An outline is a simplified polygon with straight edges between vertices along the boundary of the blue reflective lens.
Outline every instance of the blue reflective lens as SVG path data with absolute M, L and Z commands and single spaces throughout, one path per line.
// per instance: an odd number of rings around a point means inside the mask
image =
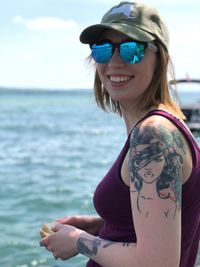
M 91 45 L 92 54 L 91 55 L 94 60 L 98 63 L 103 64 L 107 63 L 111 58 L 113 54 L 112 49 L 112 45 L 109 43 L 105 43 L 101 44 L 95 44 Z
M 122 60 L 126 62 L 126 63 L 133 64 L 140 62 L 144 57 L 144 51 L 145 49 L 144 44 L 140 43 L 132 42 L 128 42 L 120 44 L 119 49 L 119 54 Z
M 139 62 L 144 58 L 145 44 L 143 43 L 139 43 L 132 41 L 125 42 L 119 43 L 114 43 L 106 41 L 102 41 L 102 42 L 89 45 L 92 51 L 91 55 L 95 62 L 102 64 L 108 63 L 110 59 L 111 59 L 115 48 L 118 48 L 118 52 L 121 59 L 125 62 L 130 64 L 134 64 Z

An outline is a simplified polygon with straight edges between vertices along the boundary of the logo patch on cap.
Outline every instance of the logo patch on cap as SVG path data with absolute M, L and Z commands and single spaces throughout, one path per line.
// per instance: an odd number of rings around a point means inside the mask
M 110 15 L 115 14 L 121 14 L 119 13 L 125 14 L 123 15 L 130 18 L 131 17 L 133 18 L 133 16 L 131 16 L 131 11 L 132 12 L 134 8 L 134 4 L 124 4 L 120 6 L 113 9 L 110 13 Z

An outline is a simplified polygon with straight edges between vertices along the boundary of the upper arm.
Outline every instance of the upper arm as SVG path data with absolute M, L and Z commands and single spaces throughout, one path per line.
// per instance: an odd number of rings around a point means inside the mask
M 155 119 L 148 119 L 133 130 L 130 141 L 129 165 L 130 185 L 130 191 L 133 219 L 137 237 L 137 245 L 144 259 L 153 261 L 149 266 L 178 266 L 180 258 L 181 232 L 181 199 L 182 177 L 183 159 L 185 154 L 182 136 L 173 124 L 165 119 L 159 119 L 159 123 L 155 122 Z

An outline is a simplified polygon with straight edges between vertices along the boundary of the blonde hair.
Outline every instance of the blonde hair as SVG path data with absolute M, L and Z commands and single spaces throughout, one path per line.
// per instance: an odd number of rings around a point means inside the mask
M 154 42 L 158 49 L 158 57 L 157 63 L 152 80 L 149 86 L 145 91 L 141 97 L 139 105 L 143 111 L 147 110 L 153 106 L 157 107 L 162 104 L 165 107 L 174 115 L 184 120 L 185 116 L 176 102 L 172 98 L 170 94 L 168 80 L 167 76 L 168 72 L 168 67 L 170 67 L 170 73 L 174 81 L 175 79 L 175 75 L 172 63 L 168 53 L 164 47 L 160 43 Z M 119 102 L 112 100 L 109 95 L 107 91 L 104 87 L 99 77 L 97 70 L 95 72 L 94 84 L 94 88 L 95 98 L 97 105 L 105 111 L 109 111 L 110 110 L 117 114 L 122 115 L 120 106 Z

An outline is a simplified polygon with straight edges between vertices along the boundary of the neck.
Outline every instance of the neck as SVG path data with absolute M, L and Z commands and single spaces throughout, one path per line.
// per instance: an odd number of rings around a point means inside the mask
M 138 112 L 132 110 L 132 112 L 125 112 L 122 108 L 122 116 L 124 120 L 127 132 L 127 136 L 129 134 L 137 122 L 143 117 L 144 117 L 147 112 L 140 112 L 136 111 Z
M 123 118 L 126 126 L 127 134 L 128 135 L 134 127 L 138 121 L 144 117 L 148 112 L 154 109 L 156 109 L 156 107 L 153 107 L 149 109 L 144 111 L 140 110 L 137 108 L 132 108 L 128 110 L 121 107 L 122 115 Z

